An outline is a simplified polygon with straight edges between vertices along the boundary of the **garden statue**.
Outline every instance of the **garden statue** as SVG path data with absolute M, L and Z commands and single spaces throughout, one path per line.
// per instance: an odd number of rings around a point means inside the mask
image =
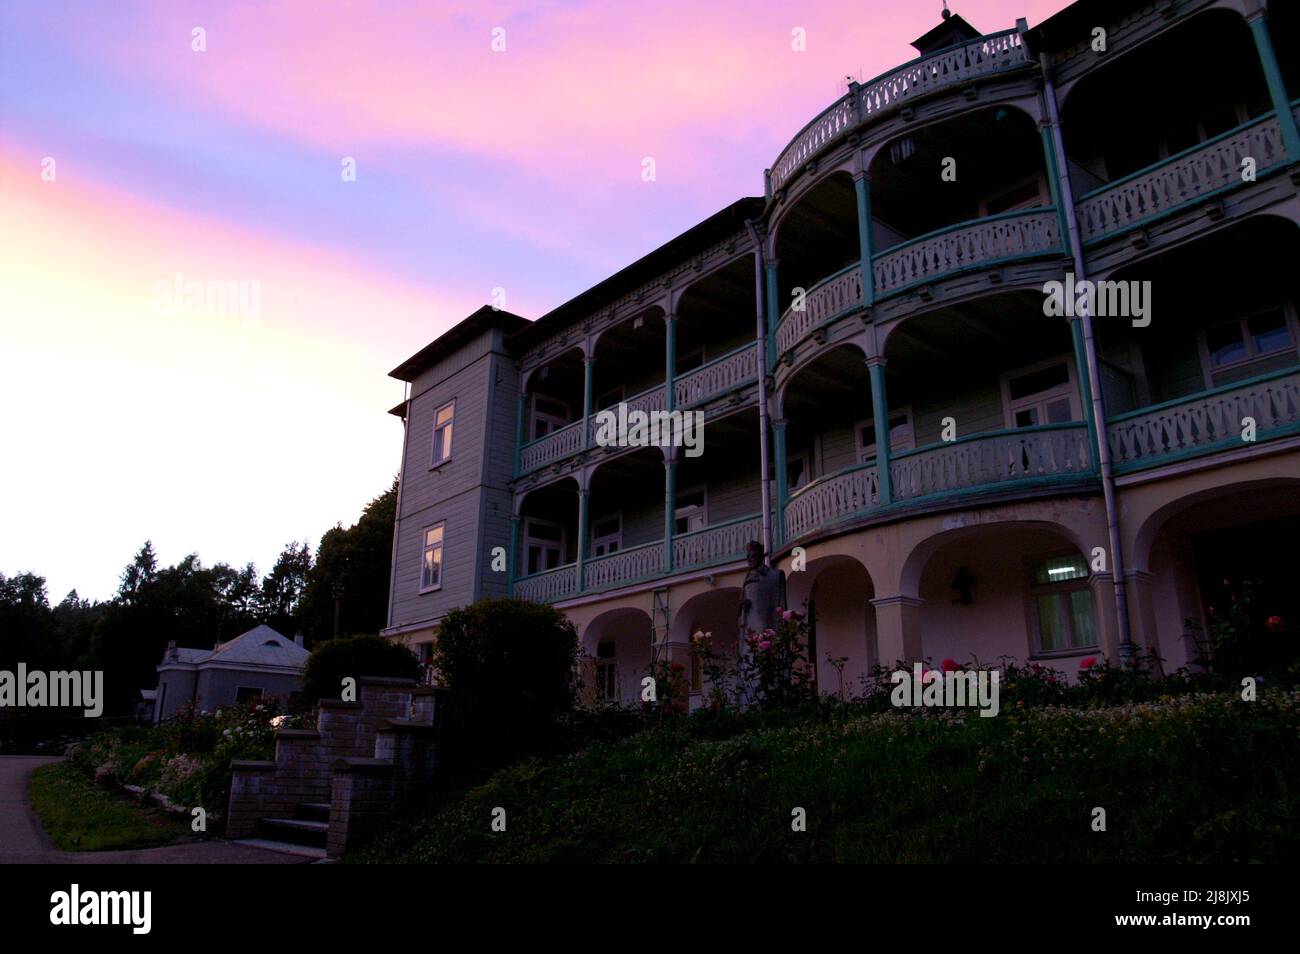
M 763 544 L 752 540 L 746 547 L 746 558 L 749 569 L 742 584 L 742 596 L 738 606 L 738 618 L 740 642 L 743 651 L 745 637 L 748 632 L 760 633 L 779 624 L 778 609 L 786 607 L 786 581 L 784 572 L 765 565 Z

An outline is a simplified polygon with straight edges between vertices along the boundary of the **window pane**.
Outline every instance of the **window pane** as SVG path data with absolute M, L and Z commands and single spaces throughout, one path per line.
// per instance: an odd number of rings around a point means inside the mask
M 1286 324 L 1284 313 L 1279 310 L 1255 316 L 1247 320 L 1248 327 L 1256 352 L 1260 354 L 1265 354 L 1290 348 L 1292 344 L 1290 332 Z
M 433 461 L 437 462 L 446 459 L 450 456 L 450 449 L 452 433 L 452 425 L 448 424 L 435 430 L 433 444 Z
M 1093 646 L 1096 642 L 1093 620 L 1093 604 L 1091 590 L 1077 590 L 1069 594 L 1073 625 L 1073 648 L 1081 648 Z
M 447 405 L 437 412 L 435 424 L 442 425 L 452 421 L 454 405 Z
M 425 546 L 431 546 L 441 542 L 443 538 L 443 525 L 438 525 L 427 530 L 425 536 Z
M 1038 407 L 1030 407 L 1016 411 L 1014 417 L 1015 426 L 1018 428 L 1036 426 L 1039 422 Z
M 1088 574 L 1086 563 L 1082 557 L 1072 556 L 1063 556 L 1046 559 L 1037 565 L 1035 572 L 1035 584 L 1058 583 L 1076 579 L 1086 578 Z
M 1039 628 L 1042 651 L 1052 651 L 1066 648 L 1067 624 L 1063 610 L 1062 601 L 1058 594 L 1040 595 L 1037 600 Z
M 1234 322 L 1206 331 L 1206 343 L 1212 365 L 1219 366 L 1244 359 L 1247 355 L 1245 343 L 1242 338 L 1239 322 Z
M 1046 402 L 1047 422 L 1052 424 L 1069 422 L 1072 418 L 1070 402 L 1069 398 L 1059 398 Z

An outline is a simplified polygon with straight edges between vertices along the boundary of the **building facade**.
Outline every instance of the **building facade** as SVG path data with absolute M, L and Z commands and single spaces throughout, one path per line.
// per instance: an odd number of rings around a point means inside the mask
M 309 655 L 303 646 L 301 636 L 290 640 L 266 625 L 258 626 L 210 650 L 178 647 L 174 641 L 168 644 L 157 670 L 159 678 L 157 689 L 153 691 L 151 712 L 154 722 L 164 721 L 192 703 L 197 711 L 210 711 L 239 703 L 248 703 L 275 698 L 281 703 L 287 703 L 300 692 L 304 672 Z
M 535 322 L 483 308 L 392 372 L 409 384 L 403 457 L 388 634 L 425 654 L 446 611 L 484 596 L 506 594 L 556 604 L 576 623 L 589 664 L 588 692 L 609 702 L 631 702 L 652 660 L 689 661 L 689 636 L 701 629 L 734 644 L 746 541 L 761 540 L 788 577 L 789 603 L 809 610 L 818 684 L 824 692 L 852 691 L 872 665 L 924 658 L 995 664 L 1003 656 L 1076 671 L 1081 658 L 1155 652 L 1169 669 L 1196 663 L 1215 622 L 1214 610 L 1250 587 L 1281 616 L 1298 611 L 1293 536 L 1300 527 L 1300 338 L 1296 269 L 1300 259 L 1300 9 L 1261 0 L 1081 0 L 1045 22 L 984 35 L 954 15 L 914 43 L 920 57 L 847 92 L 795 136 L 765 173 L 764 196 L 742 199 Z M 672 447 L 606 446 L 596 416 L 616 408 L 691 413 L 703 422 L 703 454 Z

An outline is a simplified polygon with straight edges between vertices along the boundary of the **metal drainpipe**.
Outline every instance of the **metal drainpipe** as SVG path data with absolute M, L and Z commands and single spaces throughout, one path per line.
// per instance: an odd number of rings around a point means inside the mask
M 399 467 L 398 486 L 395 502 L 395 512 L 390 574 L 390 585 L 388 607 L 388 628 L 393 626 L 393 604 L 395 593 L 395 579 L 397 570 L 398 548 L 403 486 L 409 437 L 411 406 L 411 386 L 408 381 L 405 388 L 405 412 L 403 418 L 404 434 L 403 438 L 401 467 Z
M 769 480 L 768 416 L 766 379 L 767 373 L 767 338 L 764 293 L 764 257 L 761 242 L 752 220 L 746 220 L 745 225 L 754 244 L 755 254 L 756 307 L 759 360 L 758 392 L 760 421 L 760 483 L 762 518 L 762 541 L 767 558 L 770 563 L 772 551 L 772 535 Z
M 1106 432 L 1106 424 L 1092 316 L 1085 314 L 1076 318 L 1081 324 L 1095 426 L 1097 458 L 1101 476 L 1106 513 L 1116 612 L 1120 638 L 1120 654 L 1122 661 L 1132 658 L 1135 651 L 1131 636 L 1119 519 L 1113 476 Z M 1064 208 L 1076 278 L 1080 282 L 1086 279 L 1082 247 L 1064 147 L 1055 87 L 1051 78 L 1048 55 L 1040 51 L 1039 60 L 1049 114 L 1049 124 L 1056 161 L 1060 198 Z

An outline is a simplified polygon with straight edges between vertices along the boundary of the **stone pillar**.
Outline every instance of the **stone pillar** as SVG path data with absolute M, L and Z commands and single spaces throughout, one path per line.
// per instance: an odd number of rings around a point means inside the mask
M 859 172 L 853 176 L 857 214 L 857 222 L 860 250 L 860 260 L 863 303 L 870 308 L 874 303 L 874 273 L 872 263 L 873 250 L 872 219 L 870 193 L 870 176 L 864 172 Z
M 1115 597 L 1112 572 L 1092 572 L 1088 581 L 1092 593 L 1094 620 L 1099 649 L 1108 660 L 1118 661 L 1120 657 L 1119 649 L 1120 641 L 1115 605 Z
M 891 455 L 889 417 L 885 377 L 886 358 L 875 356 L 866 359 L 870 375 L 876 437 L 876 459 L 878 475 L 879 502 L 882 507 L 892 502 L 892 476 L 890 470 Z
M 1246 17 L 1266 80 L 1272 105 L 1278 119 L 1289 163 L 1300 161 L 1300 135 L 1289 101 L 1268 28 L 1265 10 L 1258 9 Z
M 900 661 L 907 663 L 922 660 L 922 643 L 920 621 L 920 607 L 924 601 L 915 597 L 898 595 L 871 599 L 870 602 L 875 609 L 878 658 L 881 665 L 888 668 Z
M 1160 645 L 1155 612 L 1154 575 L 1145 570 L 1125 569 L 1125 576 L 1129 607 L 1130 631 L 1136 654 L 1153 650 L 1160 655 Z

